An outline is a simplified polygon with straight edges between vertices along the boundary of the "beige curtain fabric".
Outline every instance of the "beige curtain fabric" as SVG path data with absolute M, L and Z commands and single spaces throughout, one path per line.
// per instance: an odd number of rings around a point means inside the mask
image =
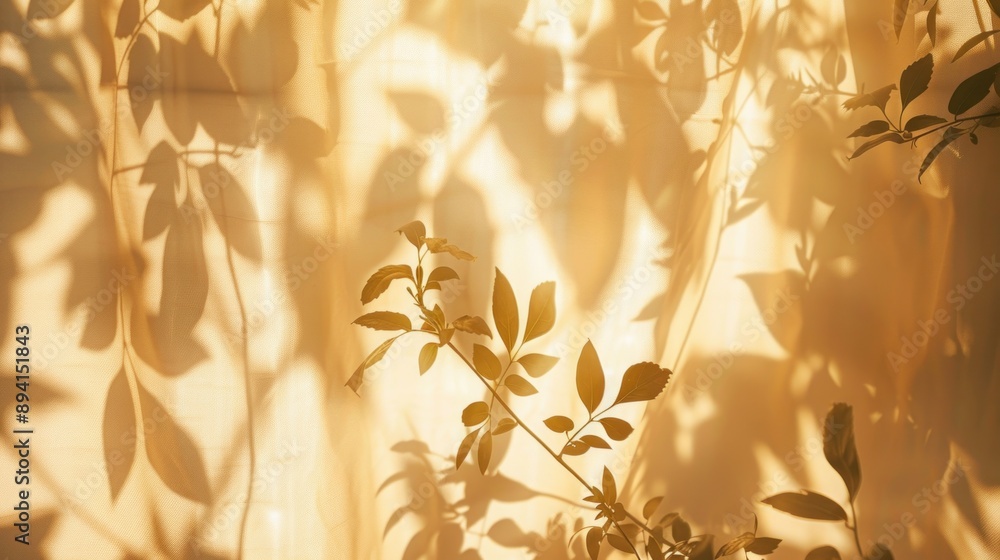
M 653 495 L 720 544 L 760 522 L 760 533 L 784 539 L 773 558 L 798 558 L 826 544 L 854 559 L 854 538 L 842 524 L 799 520 L 760 503 L 766 496 L 810 487 L 847 504 L 843 484 L 822 456 L 822 419 L 833 402 L 851 403 L 864 480 L 857 505 L 862 545 L 890 541 L 895 558 L 996 558 L 1000 549 L 1000 385 L 997 378 L 1000 288 L 992 279 L 999 245 L 996 131 L 984 129 L 976 146 L 960 140 L 917 182 L 916 169 L 932 143 L 885 145 L 849 163 L 856 141 L 846 136 L 875 115 L 841 107 L 849 93 L 897 82 L 900 70 L 928 52 L 936 62 L 930 88 L 909 110 L 940 115 L 959 81 L 997 60 L 993 40 L 947 65 L 965 39 L 996 24 L 985 1 L 940 0 L 935 46 L 927 35 L 928 5 L 914 1 L 897 42 L 890 2 L 828 1 L 388 0 L 152 0 L 2 0 L 0 6 L 0 353 L 14 364 L 17 325 L 30 327 L 30 546 L 17 543 L 17 423 L 14 366 L 3 366 L 2 551 L 9 558 L 483 559 L 585 557 L 582 539 L 568 537 L 591 518 L 581 486 L 519 429 L 498 442 L 486 476 L 469 464 L 454 470 L 464 406 L 487 395 L 458 359 L 443 353 L 429 374 L 417 375 L 418 342 L 400 342 L 367 375 L 358 397 L 343 383 L 384 336 L 349 323 L 371 309 L 409 309 L 402 287 L 362 308 L 359 291 L 376 268 L 412 258 L 412 249 L 393 230 L 417 218 L 478 258 L 452 265 L 461 277 L 439 295 L 449 314 L 489 316 L 494 266 L 506 273 L 523 307 L 538 282 L 556 281 L 557 324 L 533 349 L 563 358 L 530 398 L 511 397 L 516 411 L 539 429 L 547 416 L 585 416 L 574 386 L 575 361 L 587 340 L 593 341 L 613 387 L 629 364 L 652 360 L 675 371 L 665 395 L 651 405 L 633 404 L 621 416 L 638 428 L 627 442 L 571 460 L 578 472 L 597 483 L 606 464 L 617 477 L 626 506 L 639 509 Z

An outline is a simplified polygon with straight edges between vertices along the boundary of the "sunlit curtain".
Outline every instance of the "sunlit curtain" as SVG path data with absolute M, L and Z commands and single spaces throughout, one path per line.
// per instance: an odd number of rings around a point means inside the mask
M 0 0 L 0 315 L 2 360 L 14 356 L 16 325 L 31 327 L 31 545 L 15 544 L 15 372 L 3 366 L 2 553 L 14 558 L 481 559 L 586 557 L 582 538 L 570 536 L 593 517 L 581 485 L 519 429 L 497 441 L 491 468 L 454 467 L 465 405 L 489 396 L 461 360 L 443 353 L 429 373 L 418 375 L 418 341 L 397 343 L 354 393 L 344 382 L 384 336 L 350 323 L 367 310 L 410 308 L 402 287 L 362 307 L 360 290 L 376 268 L 413 259 L 413 249 L 394 230 L 416 219 L 477 258 L 451 264 L 460 277 L 438 296 L 450 315 L 489 316 L 496 267 L 509 278 L 522 307 L 539 282 L 556 281 L 556 325 L 532 350 L 561 358 L 531 397 L 511 397 L 512 406 L 533 426 L 554 415 L 586 416 L 574 386 L 575 360 L 591 340 L 612 386 L 632 363 L 651 360 L 675 371 L 665 394 L 653 404 L 626 406 L 620 416 L 638 428 L 629 440 L 569 461 L 596 485 L 606 465 L 618 480 L 625 505 L 637 509 L 654 496 L 718 544 L 754 527 L 783 541 L 773 558 L 800 558 L 821 544 L 852 552 L 854 536 L 840 524 L 799 520 L 760 503 L 767 496 L 808 487 L 841 500 L 846 490 L 822 452 L 822 419 L 834 402 L 851 403 L 864 478 L 857 507 L 864 547 L 887 535 L 896 558 L 991 558 L 1000 550 L 1000 357 L 1000 282 L 984 280 L 968 298 L 953 291 L 998 261 L 997 133 L 951 146 L 917 182 L 927 145 L 888 144 L 848 162 L 858 142 L 847 135 L 875 116 L 841 106 L 850 95 L 897 82 L 900 70 L 928 52 L 936 62 L 930 88 L 909 111 L 941 113 L 957 83 L 997 59 L 992 40 L 949 65 L 961 42 L 996 25 L 986 0 L 938 0 L 935 42 L 927 34 L 928 3 L 911 2 L 897 41 L 891 1 L 340 0 Z

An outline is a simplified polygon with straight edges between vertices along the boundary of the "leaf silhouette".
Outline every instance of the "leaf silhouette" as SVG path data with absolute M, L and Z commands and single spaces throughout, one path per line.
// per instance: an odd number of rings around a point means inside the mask
M 933 71 L 933 61 L 932 54 L 928 54 L 908 66 L 902 73 L 900 78 L 899 87 L 902 106 L 901 111 L 905 111 L 907 105 L 927 90 Z
M 959 84 L 950 98 L 948 109 L 951 114 L 958 115 L 964 113 L 976 105 L 988 95 L 990 87 L 994 83 L 999 65 L 994 65 L 971 76 Z
M 441 253 L 446 252 L 461 260 L 471 261 L 475 260 L 476 257 L 452 244 L 448 244 L 446 239 L 442 238 L 425 238 L 424 242 L 432 253 Z
M 158 11 L 177 21 L 183 21 L 195 15 L 210 4 L 210 0 L 162 0 L 157 6 Z
M 868 137 L 888 131 L 890 127 L 888 122 L 881 120 L 874 120 L 863 125 L 850 134 L 848 137 Z
M 253 204 L 247 196 L 238 180 L 226 169 L 220 165 L 212 164 L 199 168 L 199 174 L 203 193 L 212 211 L 211 215 L 218 225 L 226 240 L 238 252 L 248 258 L 257 262 L 261 261 L 262 255 L 258 216 Z
M 580 437 L 579 440 L 587 445 L 591 448 L 607 449 L 611 449 L 610 444 L 602 438 L 598 436 L 588 434 Z
M 928 13 L 926 20 L 926 25 L 927 33 L 932 46 L 936 46 L 937 24 L 936 26 L 937 15 L 940 10 L 940 6 L 935 1 Z
M 527 342 L 546 333 L 554 326 L 556 314 L 555 305 L 555 282 L 543 282 L 535 287 L 531 295 L 523 342 Z
M 580 441 L 573 441 L 567 443 L 562 450 L 562 454 L 572 456 L 577 456 L 581 455 L 585 453 L 589 450 L 589 446 L 587 444 Z
M 578 393 L 582 402 L 591 415 L 596 410 L 603 398 L 605 386 L 604 372 L 595 348 L 589 339 L 581 352 L 578 362 L 576 380 Z
M 119 10 L 116 24 L 115 33 L 115 38 L 122 38 L 129 37 L 135 30 L 140 20 L 140 4 L 139 0 L 124 0 Z
M 473 349 L 473 363 L 477 371 L 485 378 L 489 380 L 495 380 L 500 377 L 501 369 L 499 360 L 493 352 L 488 348 L 479 344 L 474 344 Z
M 420 352 L 418 362 L 420 375 L 422 375 L 428 371 L 435 361 L 438 353 L 438 345 L 435 343 L 428 343 L 423 346 Z
M 850 501 L 854 501 L 860 488 L 861 480 L 861 472 L 860 463 L 855 443 L 853 428 L 853 408 L 845 403 L 835 403 L 826 417 L 824 428 L 824 454 L 828 462 L 838 473 L 844 481 L 849 493 Z
M 977 45 L 985 41 L 992 36 L 1000 32 L 1000 29 L 995 29 L 982 32 L 972 37 L 960 46 L 957 50 L 953 58 L 952 62 L 956 61 L 965 54 Z
M 445 123 L 444 116 L 444 109 L 441 103 L 437 98 L 422 92 L 404 92 L 399 91 L 389 93 L 389 97 L 397 107 L 404 121 L 418 133 L 429 134 L 444 128 Z
M 605 430 L 609 438 L 615 441 L 624 441 L 633 431 L 633 427 L 627 422 L 621 419 L 609 417 L 598 420 Z
M 542 422 L 552 431 L 558 433 L 564 433 L 572 431 L 575 426 L 573 420 L 565 416 L 557 415 L 546 419 Z
M 893 90 L 897 88 L 896 84 L 891 84 L 868 93 L 862 93 L 847 100 L 842 104 L 845 109 L 852 110 L 867 106 L 876 106 L 884 110 Z
M 498 333 L 509 353 L 517 342 L 519 328 L 519 318 L 516 300 L 512 287 L 507 279 L 497 267 L 492 300 L 494 322 Z
M 590 560 L 597 560 L 600 554 L 600 550 L 603 537 L 603 531 L 598 527 L 592 527 L 587 531 L 586 538 L 586 546 Z
M 427 281 L 430 282 L 440 282 L 450 280 L 455 280 L 459 279 L 458 274 L 452 268 L 445 266 L 441 266 L 434 269 L 428 276 Z
M 462 441 L 456 454 L 456 471 L 462 465 L 472 447 L 479 432 L 478 428 L 465 436 Z
M 424 224 L 420 221 L 412 221 L 401 227 L 397 231 L 398 233 L 402 233 L 411 244 L 418 249 L 423 246 L 424 242 L 423 240 L 426 236 L 426 230 Z
M 367 304 L 376 299 L 387 290 L 393 280 L 398 279 L 413 279 L 413 271 L 409 265 L 388 265 L 382 267 L 369 278 L 362 290 L 361 298 L 362 304 Z
M 624 373 L 619 393 L 614 402 L 615 405 L 623 403 L 647 401 L 656 398 L 663 390 L 673 372 L 665 368 L 660 368 L 658 364 L 647 362 L 631 365 Z
M 471 316 L 465 315 L 452 321 L 452 324 L 455 329 L 473 334 L 477 334 L 486 336 L 492 339 L 492 334 L 485 320 L 477 316 Z
M 516 360 L 525 370 L 529 375 L 536 378 L 541 376 L 550 371 L 558 361 L 558 358 L 538 353 L 530 353 L 520 357 Z
M 848 521 L 847 513 L 841 506 L 826 496 L 803 489 L 802 493 L 783 493 L 763 499 L 762 502 L 792 515 L 807 519 L 841 521 Z
M 639 2 L 637 6 L 637 10 L 640 16 L 641 16 L 645 19 L 655 21 L 668 19 L 661 6 L 655 1 L 648 0 Z
M 139 399 L 144 419 L 144 425 L 153 425 L 155 429 L 144 430 L 146 454 L 151 466 L 168 488 L 180 495 L 191 500 L 205 504 L 211 503 L 211 492 L 202 457 L 198 447 L 184 429 L 175 423 L 168 412 L 142 385 L 138 384 Z
M 493 435 L 499 435 L 510 431 L 516 427 L 517 423 L 513 420 L 509 418 L 503 418 L 495 426 L 492 431 Z
M 918 115 L 909 119 L 903 129 L 911 132 L 946 122 L 948 121 L 941 117 L 929 115 Z
M 900 144 L 906 140 L 899 134 L 894 132 L 893 133 L 889 133 L 867 142 L 858 147 L 852 155 L 847 158 L 850 159 L 854 159 L 873 148 L 885 142 L 889 141 Z
M 835 48 L 829 48 L 821 62 L 821 73 L 825 80 L 831 85 L 836 86 L 843 82 L 846 77 L 846 61 L 843 55 L 838 52 Z
M 176 152 L 168 143 L 161 141 L 150 152 L 140 178 L 140 184 L 152 183 L 154 188 L 147 203 L 143 225 L 143 240 L 150 240 L 167 230 L 177 207 L 175 197 L 175 188 L 179 181 L 180 176 L 177 164 L 178 156 Z
M 528 380 L 521 376 L 516 374 L 513 374 L 506 377 L 503 384 L 514 394 L 520 396 L 529 396 L 537 393 L 537 390 Z
M 751 544 L 745 547 L 745 551 L 762 556 L 773 553 L 777 548 L 782 539 L 778 539 L 769 537 L 757 537 Z
M 481 473 L 485 475 L 486 472 L 489 466 L 492 454 L 492 436 L 490 432 L 485 432 L 480 440 L 477 453 L 478 461 L 478 465 Z
M 755 541 L 755 537 L 752 533 L 746 532 L 731 540 L 721 547 L 714 557 L 717 558 L 730 555 L 738 551 L 743 549 Z
M 617 492 L 615 480 L 610 470 L 605 465 L 602 476 L 602 490 L 605 499 L 605 503 L 614 504 L 617 502 Z
M 805 560 L 841 560 L 841 557 L 838 551 L 834 547 L 828 546 L 822 546 L 811 551 L 806 555 Z
M 396 338 L 394 337 L 384 341 L 373 351 L 369 355 L 359 366 L 345 384 L 357 394 L 360 387 L 363 383 L 363 379 L 364 371 L 379 362 L 385 355 Z
M 112 503 L 116 500 L 126 480 L 134 462 L 136 448 L 137 426 L 133 400 L 124 368 L 121 368 L 108 387 L 103 420 L 103 445 Z
M 354 321 L 355 324 L 376 330 L 399 330 L 408 331 L 413 329 L 410 320 L 407 316 L 397 312 L 383 311 L 378 311 L 363 315 Z
M 489 406 L 486 402 L 478 401 L 467 406 L 462 413 L 462 420 L 465 426 L 470 427 L 483 423 L 489 416 Z
M 651 499 L 647 501 L 643 508 L 642 512 L 644 519 L 650 519 L 659 507 L 662 502 L 663 498 L 662 496 Z
M 953 126 L 945 130 L 941 141 L 936 144 L 925 157 L 918 172 L 918 182 L 920 182 L 922 176 L 940 153 L 949 145 L 964 134 L 964 131 Z

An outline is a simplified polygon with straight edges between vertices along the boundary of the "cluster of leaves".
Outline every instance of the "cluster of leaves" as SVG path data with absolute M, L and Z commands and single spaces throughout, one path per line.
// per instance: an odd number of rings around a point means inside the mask
M 675 512 L 657 516 L 663 497 L 652 498 L 644 506 L 641 518 L 630 512 L 619 499 L 615 477 L 606 467 L 599 487 L 591 484 L 566 461 L 565 457 L 582 455 L 593 449 L 611 449 L 611 444 L 597 432 L 597 423 L 611 441 L 624 441 L 634 430 L 627 421 L 608 414 L 624 404 L 652 401 L 662 393 L 673 372 L 648 361 L 627 367 L 614 400 L 601 410 L 608 383 L 596 349 L 588 340 L 577 361 L 576 376 L 577 392 L 588 416 L 579 424 L 568 416 L 557 415 L 544 420 L 545 427 L 567 439 L 558 452 L 517 415 L 509 403 L 510 396 L 529 397 L 538 392 L 530 379 L 540 377 L 555 367 L 558 358 L 540 353 L 522 352 L 525 345 L 552 330 L 556 319 L 555 282 L 545 282 L 532 289 L 523 334 L 517 300 L 508 278 L 497 268 L 492 297 L 492 315 L 495 331 L 504 348 L 499 354 L 484 344 L 472 343 L 471 359 L 452 341 L 457 332 L 492 340 L 494 332 L 482 317 L 465 315 L 449 321 L 441 304 L 428 302 L 428 294 L 441 288 L 441 283 L 460 279 L 452 268 L 438 265 L 425 275 L 425 261 L 430 254 L 447 254 L 462 261 L 476 258 L 442 238 L 427 237 L 424 224 L 416 220 L 398 229 L 416 250 L 416 264 L 385 265 L 374 273 L 362 289 L 361 303 L 371 303 L 388 290 L 395 280 L 408 281 L 407 291 L 419 313 L 420 325 L 417 329 L 409 315 L 394 311 L 373 311 L 356 319 L 355 324 L 380 331 L 402 331 L 379 345 L 359 366 L 346 385 L 357 392 L 363 384 L 365 371 L 380 361 L 397 338 L 411 333 L 432 337 L 419 352 L 418 369 L 422 376 L 435 364 L 440 348 L 449 348 L 487 388 L 490 397 L 468 404 L 461 413 L 462 424 L 472 430 L 463 438 L 455 455 L 455 468 L 460 468 L 476 446 L 476 462 L 481 473 L 486 474 L 492 460 L 493 440 L 519 427 L 584 487 L 589 494 L 582 499 L 594 507 L 598 524 L 583 526 L 573 536 L 586 532 L 586 547 L 591 559 L 597 559 L 604 544 L 638 557 L 656 560 L 669 557 L 711 558 L 712 535 L 692 535 L 691 526 Z M 756 536 L 756 522 L 753 532 L 740 535 L 718 550 L 716 558 L 741 551 L 762 555 L 771 554 L 781 540 Z
M 855 443 L 852 406 L 842 403 L 835 403 L 825 419 L 823 434 L 823 450 L 827 461 L 841 477 L 846 486 L 851 512 L 850 516 L 839 503 L 823 494 L 810 490 L 782 493 L 763 499 L 763 503 L 800 518 L 824 521 L 842 521 L 853 533 L 858 554 L 867 559 L 893 560 L 892 552 L 878 543 L 866 554 L 861 548 L 855 504 L 861 485 L 861 466 Z M 840 560 L 841 556 L 837 550 L 828 545 L 814 549 L 806 556 L 807 560 Z
M 907 106 L 927 90 L 933 73 L 934 61 L 931 54 L 927 54 L 907 67 L 902 73 L 898 84 L 891 84 L 867 93 L 862 92 L 844 102 L 844 108 L 851 110 L 869 106 L 878 108 L 884 117 L 866 123 L 853 132 L 850 137 L 872 138 L 858 147 L 849 158 L 854 158 L 883 143 L 910 143 L 913 147 L 920 138 L 943 131 L 938 141 L 925 156 L 919 169 L 918 180 L 942 151 L 961 137 L 967 136 L 973 145 L 978 144 L 977 132 L 980 127 L 995 128 L 1000 127 L 1000 99 L 995 99 L 993 105 L 984 112 L 974 115 L 967 114 L 990 96 L 991 91 L 1000 98 L 1000 62 L 978 71 L 961 82 L 952 93 L 948 105 L 949 118 L 928 114 L 914 115 L 903 121 Z M 1000 31 L 989 30 L 971 37 L 956 51 L 952 63 Z M 897 118 L 891 119 L 885 111 L 893 91 L 898 89 L 900 97 L 900 109 Z M 928 32 L 934 42 L 936 33 L 936 15 L 940 9 L 936 2 L 930 9 L 927 20 Z M 894 21 L 897 37 L 900 31 L 907 2 L 897 3 Z M 1000 18 L 1000 0 L 991 0 L 990 8 Z

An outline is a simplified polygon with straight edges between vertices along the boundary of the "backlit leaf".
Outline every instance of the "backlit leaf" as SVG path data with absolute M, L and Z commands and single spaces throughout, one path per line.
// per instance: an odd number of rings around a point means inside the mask
M 493 435 L 499 435 L 510 431 L 516 427 L 517 423 L 513 419 L 509 418 L 502 418 L 492 430 Z
M 627 553 L 632 554 L 633 550 L 626 538 L 621 535 L 614 533 L 607 533 L 607 542 L 616 549 Z
M 426 235 L 426 230 L 424 224 L 420 221 L 413 221 L 397 229 L 397 232 L 403 234 L 412 245 L 418 249 L 423 246 L 423 239 Z
M 578 441 L 574 441 L 566 444 L 562 450 L 562 454 L 572 456 L 576 456 L 584 454 L 589 449 L 588 445 L 582 442 Z
M 527 342 L 546 333 L 554 326 L 556 314 L 555 305 L 555 282 L 543 282 L 535 287 L 531 294 L 523 342 Z
M 538 393 L 537 390 L 528 380 L 521 376 L 516 374 L 513 374 L 506 377 L 503 384 L 514 394 L 520 396 L 527 396 Z
M 509 281 L 497 267 L 492 300 L 494 320 L 498 334 L 508 351 L 512 351 L 517 341 L 519 329 L 519 317 L 516 299 Z
M 419 372 L 421 376 L 428 371 L 436 359 L 438 352 L 438 345 L 435 343 L 428 343 L 423 346 L 419 355 Z
M 844 481 L 848 491 L 850 500 L 854 501 L 860 488 L 861 480 L 861 472 L 860 463 L 855 443 L 853 428 L 853 410 L 851 406 L 844 403 L 835 403 L 826 417 L 824 428 L 824 454 L 828 462 L 838 473 Z
M 492 351 L 488 348 L 479 344 L 474 344 L 473 349 L 473 363 L 479 373 L 488 380 L 495 380 L 500 376 L 501 368 L 499 360 Z
M 1000 65 L 994 65 L 971 76 L 959 84 L 950 98 L 948 109 L 951 114 L 958 115 L 964 113 L 982 101 L 987 95 L 996 78 L 997 71 Z
M 714 558 L 718 558 L 730 555 L 745 548 L 755 540 L 755 537 L 752 533 L 746 532 L 731 540 L 721 547 L 716 554 Z
M 579 395 L 583 404 L 592 415 L 603 399 L 605 385 L 604 372 L 595 348 L 589 339 L 581 352 L 577 366 L 576 382 Z
M 478 401 L 468 405 L 462 412 L 462 420 L 464 425 L 470 427 L 480 424 L 486 420 L 489 416 L 489 406 L 486 402 Z
M 565 416 L 557 415 L 544 420 L 544 424 L 551 430 L 558 433 L 565 433 L 573 430 L 575 426 L 573 420 Z
M 586 534 L 586 547 L 591 560 L 597 560 L 599 556 L 603 534 L 602 528 L 597 527 L 591 527 Z
M 654 399 L 662 392 L 672 373 L 669 369 L 662 368 L 657 364 L 648 362 L 642 362 L 629 367 L 624 374 L 619 392 L 614 402 L 615 405 L 623 403 L 647 401 Z
M 888 131 L 890 127 L 889 123 L 883 120 L 874 120 L 861 126 L 849 135 L 848 137 L 868 137 Z
M 345 384 L 357 394 L 360 387 L 363 383 L 363 376 L 365 370 L 379 362 L 385 355 L 392 344 L 397 338 L 393 337 L 384 341 L 374 350 L 370 354 L 359 366 Z
M 518 358 L 517 361 L 531 377 L 539 377 L 550 371 L 558 361 L 558 358 L 538 353 L 526 354 Z
M 397 279 L 406 278 L 413 279 L 413 271 L 409 265 L 388 265 L 381 268 L 372 275 L 368 280 L 362 290 L 361 298 L 362 304 L 367 304 L 379 297 L 389 286 L 393 280 Z
M 612 449 L 609 443 L 599 436 L 587 434 L 589 435 L 580 436 L 579 440 L 586 444 L 591 448 L 606 449 Z
M 808 519 L 838 521 L 848 521 L 848 516 L 844 509 L 838 504 L 824 495 L 805 490 L 801 493 L 787 492 L 763 499 L 762 502 L 792 515 Z
M 773 553 L 777 548 L 782 539 L 778 539 L 769 537 L 756 537 L 752 543 L 745 547 L 745 551 L 762 556 Z
M 885 142 L 890 141 L 896 143 L 902 143 L 906 140 L 899 134 L 894 132 L 885 134 L 867 142 L 858 147 L 852 155 L 847 158 L 850 159 L 854 159 L 873 148 Z
M 948 121 L 941 117 L 930 115 L 918 115 L 909 119 L 903 129 L 912 132 L 925 128 L 946 122 Z
M 398 312 L 382 311 L 378 311 L 363 315 L 354 321 L 355 324 L 376 330 L 401 330 L 408 331 L 413 329 L 409 317 Z
M 460 445 L 456 457 L 456 470 L 460 467 L 466 458 L 474 443 L 479 430 L 477 429 L 465 436 Z
M 977 45 L 985 41 L 992 36 L 1000 32 L 1000 29 L 995 29 L 982 32 L 972 37 L 964 43 L 957 49 L 952 62 L 956 61 L 965 54 Z
M 481 473 L 485 474 L 489 466 L 492 453 L 492 433 L 486 432 L 480 440 L 477 453 L 478 461 L 478 465 Z
M 445 266 L 441 266 L 434 269 L 430 274 L 427 279 L 428 282 L 440 282 L 459 279 L 458 274 L 452 268 Z
M 920 95 L 927 90 L 933 71 L 933 61 L 932 54 L 929 53 L 911 64 L 901 73 L 899 88 L 902 106 L 901 111 L 905 110 L 906 106 Z
M 613 475 L 607 467 L 604 467 L 602 479 L 602 490 L 606 503 L 611 504 L 615 504 L 617 501 L 617 492 L 616 483 Z
M 657 510 L 663 501 L 663 496 L 653 498 L 646 502 L 643 508 L 642 512 L 645 519 L 650 519 Z
M 617 418 L 608 417 L 598 420 L 604 428 L 609 438 L 615 441 L 624 441 L 633 431 L 633 427 L 627 422 Z
M 492 339 L 492 333 L 484 319 L 477 316 L 470 316 L 466 315 L 453 320 L 451 325 L 456 329 L 473 334 L 477 334 L 486 336 Z

